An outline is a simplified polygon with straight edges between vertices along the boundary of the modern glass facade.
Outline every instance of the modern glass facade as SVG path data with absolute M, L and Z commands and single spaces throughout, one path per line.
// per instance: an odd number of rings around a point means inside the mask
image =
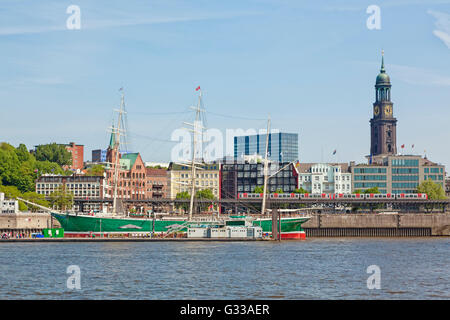
M 252 193 L 257 186 L 263 186 L 264 182 L 264 167 L 262 163 L 235 163 L 233 164 L 223 164 L 221 172 L 221 198 L 236 198 L 238 193 L 245 192 Z M 268 179 L 267 192 L 275 192 L 281 189 L 284 193 L 292 192 L 297 188 L 298 182 L 298 177 L 292 163 L 291 164 Z M 269 163 L 269 175 L 271 170 L 276 172 L 284 167 L 287 163 L 281 164 Z
M 279 133 L 270 133 L 268 139 L 268 159 L 272 161 L 281 162 L 295 162 L 298 158 L 298 133 Z M 256 134 L 258 135 L 240 136 L 234 137 L 234 160 L 243 160 L 243 156 L 250 155 L 258 155 L 264 158 L 267 134 Z
M 382 164 L 375 165 L 371 164 L 367 165 L 359 165 L 351 168 L 353 184 L 353 191 L 358 189 L 363 190 L 374 187 L 378 187 L 381 193 L 391 193 L 395 194 L 404 193 L 416 193 L 420 183 L 429 179 L 444 186 L 444 174 L 445 170 L 444 166 L 439 165 L 419 156 L 389 156 L 383 159 Z

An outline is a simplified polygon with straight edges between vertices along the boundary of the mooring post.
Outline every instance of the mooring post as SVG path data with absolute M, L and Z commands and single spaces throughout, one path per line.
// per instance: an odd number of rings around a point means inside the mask
M 278 210 L 277 208 L 273 208 L 272 211 L 272 238 L 273 240 L 277 240 L 278 238 Z
M 279 231 L 278 233 L 279 241 L 281 241 L 281 210 L 280 212 L 277 208 L 278 213 L 279 223 Z

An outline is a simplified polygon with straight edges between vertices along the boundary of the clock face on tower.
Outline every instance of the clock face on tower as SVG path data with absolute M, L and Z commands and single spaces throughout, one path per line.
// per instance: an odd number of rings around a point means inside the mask
M 374 109 L 374 115 L 377 116 L 379 115 L 380 111 L 380 110 L 379 106 L 375 106 Z
M 388 116 L 392 115 L 392 107 L 390 105 L 386 105 L 384 111 L 385 111 L 385 115 Z

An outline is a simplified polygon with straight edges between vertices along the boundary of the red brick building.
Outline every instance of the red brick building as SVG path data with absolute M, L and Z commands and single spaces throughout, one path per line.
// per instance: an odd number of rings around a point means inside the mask
M 167 169 L 146 168 L 147 193 L 149 198 L 168 198 L 168 173 Z
M 69 151 L 72 155 L 72 165 L 67 168 L 72 169 L 76 170 L 78 169 L 82 170 L 84 166 L 84 145 L 76 145 L 73 141 L 69 144 L 65 145 L 66 150 Z
M 130 153 L 122 154 L 117 152 L 117 146 L 115 142 L 114 134 L 112 134 L 109 146 L 107 150 L 107 154 L 106 159 L 108 164 L 105 169 L 108 188 L 105 196 L 111 198 L 114 196 L 114 179 L 116 160 L 118 164 L 117 195 L 118 199 L 133 199 L 138 200 L 147 198 L 146 185 L 146 168 L 139 153 Z

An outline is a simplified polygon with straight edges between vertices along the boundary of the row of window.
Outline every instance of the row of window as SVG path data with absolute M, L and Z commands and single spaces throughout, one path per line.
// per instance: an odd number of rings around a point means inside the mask
M 355 175 L 354 178 L 355 181 L 368 180 L 370 181 L 375 180 L 386 180 L 386 176 L 384 175 Z
M 355 183 L 354 186 L 355 189 L 368 188 L 372 188 L 376 187 L 381 188 L 386 188 L 386 183 L 377 183 L 369 182 L 366 182 L 362 183 Z
M 348 175 L 342 176 L 338 175 L 334 177 L 336 181 L 350 181 L 350 175 Z M 299 181 L 311 182 L 311 176 L 307 175 L 304 176 L 300 175 L 299 177 Z M 318 176 L 314 176 L 314 181 L 320 181 L 320 176 L 316 175 Z M 328 176 L 323 176 L 324 181 L 329 181 L 329 180 Z
M 425 175 L 424 178 L 424 180 L 432 179 L 433 180 L 438 180 L 443 181 L 444 178 L 443 175 Z
M 354 168 L 354 173 L 364 174 L 369 173 L 386 173 L 386 168 Z
M 339 167 L 327 168 L 329 167 L 311 167 L 310 172 L 315 173 L 328 173 L 330 169 L 334 172 L 340 172 L 341 170 L 341 168 Z
M 217 173 L 213 174 L 211 173 L 209 173 L 204 174 L 196 174 L 196 178 L 218 178 L 218 174 Z M 189 178 L 190 176 L 190 174 L 183 174 L 182 172 L 181 177 L 182 178 Z
M 218 170 L 217 165 L 212 165 L 214 166 L 201 166 L 199 167 L 203 169 L 204 170 Z M 191 167 L 185 166 L 181 166 L 181 170 L 192 170 Z
M 350 191 L 350 184 L 337 184 L 334 186 L 337 191 L 346 191 L 344 190 Z M 319 183 L 313 183 L 313 186 L 312 186 L 314 190 L 321 190 L 321 184 Z M 327 190 L 331 190 L 334 188 L 330 185 L 324 185 L 324 187 L 323 189 Z
M 418 184 L 419 183 L 393 183 L 392 186 L 393 190 L 395 187 L 395 189 L 402 188 L 408 188 L 412 189 L 417 188 Z
M 413 167 L 418 167 L 419 165 L 419 160 L 417 159 L 392 159 L 392 166 L 396 166 Z
M 97 185 L 91 184 L 66 184 L 66 187 L 69 188 L 98 188 L 101 186 L 97 184 L 95 184 Z M 38 188 L 56 188 L 62 185 L 63 184 L 47 184 L 40 183 L 36 184 L 37 189 Z
M 395 181 L 417 181 L 419 180 L 419 176 L 415 175 L 401 175 L 397 176 L 392 176 L 392 180 Z

